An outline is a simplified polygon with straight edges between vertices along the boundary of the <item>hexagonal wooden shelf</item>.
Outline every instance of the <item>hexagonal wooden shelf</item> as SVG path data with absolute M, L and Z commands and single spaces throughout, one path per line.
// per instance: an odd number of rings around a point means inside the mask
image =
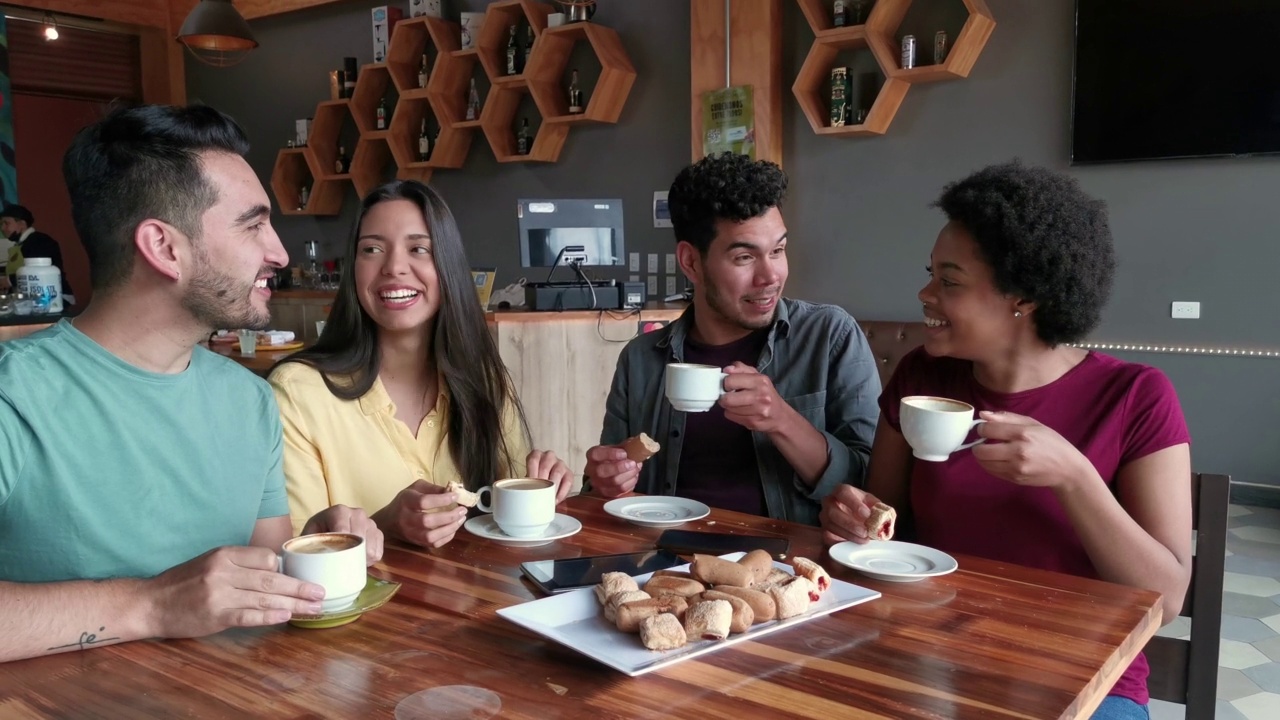
M 386 62 L 362 66 L 352 98 L 323 102 L 316 107 L 309 146 L 282 150 L 273 169 L 272 188 L 283 214 L 339 214 L 347 181 L 352 182 L 361 198 L 389 178 L 393 162 L 396 177 L 428 181 L 434 170 L 462 168 L 477 129 L 483 131 L 499 162 L 552 162 L 558 159 L 571 125 L 586 121 L 616 123 L 637 75 L 615 30 L 592 23 L 579 23 L 548 29 L 545 20 L 556 8 L 535 0 L 503 0 L 488 4 L 484 26 L 475 48 L 460 49 L 460 26 L 455 22 L 425 16 L 397 22 L 388 49 Z M 566 98 L 557 86 L 576 42 L 588 41 L 603 69 L 583 113 L 568 115 Z M 524 74 L 506 76 L 505 51 L 509 26 L 523 22 L 534 29 L 535 39 Z M 514 121 L 527 92 L 543 117 L 529 154 L 517 155 Z M 333 170 L 346 117 L 351 117 L 360 135 L 351 154 L 350 172 L 341 174 Z M 467 94 L 478 63 L 489 85 L 478 120 L 465 121 Z M 433 118 L 433 126 L 440 129 L 427 162 L 417 158 L 417 142 L 423 117 Z M 378 100 L 395 94 L 388 129 L 378 130 L 375 125 Z M 427 87 L 418 87 L 418 72 L 423 54 L 429 57 Z M 296 207 L 301 187 L 312 182 L 307 208 Z
M 281 213 L 287 215 L 331 215 L 340 212 L 343 195 L 343 185 L 337 181 L 317 179 L 306 148 L 287 148 L 279 153 L 271 176 L 271 186 Z M 309 186 L 309 198 L 305 207 L 300 205 L 300 193 L 303 186 Z
M 826 30 L 837 29 L 834 24 L 832 0 L 797 0 L 802 12 L 816 36 Z M 872 0 L 865 0 L 863 14 L 867 14 L 866 8 L 873 8 L 880 3 Z M 846 1 L 846 13 L 853 14 L 852 2 Z M 847 27 L 854 27 L 862 23 L 851 22 Z M 866 22 L 865 16 L 862 21 Z
M 554 9 L 549 5 L 531 0 L 503 0 L 490 3 L 486 8 L 486 13 L 477 43 L 479 58 L 493 86 L 523 85 L 526 77 L 524 73 L 513 75 L 507 75 L 506 55 L 510 26 L 518 26 L 517 36 L 522 48 L 531 63 L 536 50 L 540 48 L 540 38 L 547 25 L 547 17 Z M 535 37 L 532 49 L 526 49 L 527 33 L 520 28 L 522 21 L 533 29 Z
M 970 14 L 943 64 L 918 66 L 910 69 L 901 69 L 896 34 L 913 0 L 876 0 L 863 24 L 843 27 L 833 27 L 830 5 L 826 0 L 796 0 L 815 35 L 815 40 L 793 85 L 793 93 L 815 133 L 827 135 L 863 136 L 885 134 L 911 84 L 967 77 L 995 26 L 995 22 L 984 0 L 961 0 Z M 870 48 L 885 80 L 864 122 L 859 125 L 831 127 L 829 119 L 830 95 L 830 71 L 840 50 Z M 935 0 L 914 0 L 918 2 L 930 2 Z
M 497 160 L 501 162 L 553 162 L 558 159 L 568 133 L 569 125 L 563 123 L 553 124 L 543 121 L 537 127 L 530 152 L 526 154 L 517 154 L 517 139 L 514 125 L 521 100 L 529 90 L 525 87 L 494 86 L 481 113 L 481 126 Z
M 947 54 L 942 64 L 918 65 L 904 70 L 897 61 L 890 68 L 890 76 L 912 84 L 964 78 L 968 76 L 993 31 L 996 24 L 985 0 L 960 0 L 968 12 L 968 17 Z M 874 23 L 876 32 L 882 35 L 891 45 L 913 0 L 879 0 L 869 23 Z
M 580 22 L 544 30 L 538 41 L 539 51 L 533 55 L 524 73 L 532 96 L 546 122 L 550 124 L 586 122 L 616 123 L 636 78 L 636 72 L 615 30 L 589 22 Z M 600 64 L 601 72 L 589 97 L 584 112 L 573 114 L 568 113 L 567 89 L 562 80 L 574 47 L 580 41 L 587 42 Z

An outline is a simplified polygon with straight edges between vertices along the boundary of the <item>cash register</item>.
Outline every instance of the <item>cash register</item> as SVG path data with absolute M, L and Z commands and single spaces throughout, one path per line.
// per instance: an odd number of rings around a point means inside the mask
M 596 280 L 589 277 L 588 268 L 611 268 L 625 266 L 622 199 L 520 199 L 517 210 L 522 268 L 547 268 L 548 272 L 544 282 L 530 282 L 525 285 L 526 307 L 532 311 L 615 310 L 643 307 L 646 301 L 644 284 L 612 280 Z M 559 268 L 561 279 L 554 279 Z

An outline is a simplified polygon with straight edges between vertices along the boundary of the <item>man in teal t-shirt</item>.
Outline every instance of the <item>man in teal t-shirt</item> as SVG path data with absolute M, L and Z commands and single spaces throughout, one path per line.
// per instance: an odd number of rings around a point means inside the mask
M 197 346 L 214 328 L 265 328 L 269 320 L 267 278 L 288 259 L 269 221 L 269 198 L 243 157 L 249 145 L 235 121 L 208 107 L 143 106 L 115 110 L 77 135 L 63 162 L 75 223 L 90 260 L 95 299 L 82 315 L 25 338 L 0 345 L 0 661 L 149 637 L 194 637 L 233 627 L 283 623 L 294 613 L 318 614 L 324 588 L 278 574 L 276 552 L 292 534 L 282 472 L 282 428 L 277 408 L 267 384 L 233 362 Z M 366 537 L 370 563 L 381 556 L 382 535 L 362 511 L 335 506 L 312 518 L 303 532 L 350 531 Z

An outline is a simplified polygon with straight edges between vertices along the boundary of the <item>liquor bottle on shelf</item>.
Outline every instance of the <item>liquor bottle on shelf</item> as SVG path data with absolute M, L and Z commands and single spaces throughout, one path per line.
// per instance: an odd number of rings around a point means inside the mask
M 335 159 L 334 167 L 336 174 L 346 174 L 349 170 L 350 159 L 345 152 L 345 147 L 339 144 L 337 155 Z
M 299 194 L 299 204 L 297 209 L 300 211 L 305 210 L 310 198 L 310 193 L 309 186 L 304 184 L 301 188 Z
M 862 25 L 865 21 L 865 0 L 851 0 L 853 20 L 852 25 Z
M 512 24 L 509 28 L 509 37 L 506 52 L 506 75 L 516 75 L 520 73 L 522 69 L 521 65 L 523 57 L 520 51 L 516 25 Z
M 847 23 L 847 15 L 846 11 L 845 0 L 834 0 L 833 7 L 833 23 L 834 27 L 844 27 Z
M 568 90 L 568 109 L 570 114 L 578 114 L 584 112 L 583 94 L 579 85 L 578 73 L 578 69 L 573 69 L 571 73 L 571 78 Z
M 527 29 L 527 40 L 524 48 L 523 57 L 521 65 L 521 73 L 527 67 L 529 59 L 531 55 L 536 37 L 535 31 L 533 26 L 531 23 Z
M 319 283 L 319 278 L 321 271 L 318 261 L 318 242 L 314 240 L 307 240 L 304 244 L 307 262 L 302 268 L 300 273 L 303 287 L 308 288 L 315 288 Z
M 425 162 L 429 160 L 432 149 L 432 143 L 430 135 L 428 133 L 428 120 L 424 117 L 421 124 L 420 134 L 418 138 L 418 158 L 419 162 Z
M 375 125 L 377 130 L 386 130 L 388 126 L 388 110 L 386 98 L 380 98 L 376 110 L 376 120 Z
M 420 66 L 418 72 L 417 78 L 418 88 L 426 88 L 429 78 L 428 61 L 428 57 L 426 53 L 424 53 L 421 58 Z
M 517 134 L 517 154 L 526 155 L 531 151 L 532 141 L 528 118 L 526 116 L 522 121 L 521 127 Z
M 465 119 L 469 121 L 478 119 L 480 112 L 480 100 L 474 77 L 471 77 L 470 86 L 466 111 Z

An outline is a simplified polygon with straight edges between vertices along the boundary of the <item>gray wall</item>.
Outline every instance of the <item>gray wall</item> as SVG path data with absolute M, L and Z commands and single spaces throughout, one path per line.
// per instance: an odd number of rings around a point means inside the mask
M 1080 168 L 1068 167 L 1074 0 L 987 0 L 999 24 L 968 80 L 913 87 L 886 136 L 864 140 L 815 136 L 789 94 L 784 96 L 785 163 L 793 188 L 785 212 L 792 238 L 790 295 L 840 304 L 862 319 L 919 320 L 918 287 L 942 216 L 928 207 L 943 185 L 979 167 L 1013 157 L 1070 171 L 1110 206 L 1120 265 L 1114 294 L 1095 341 L 1280 349 L 1280 338 L 1264 290 L 1277 263 L 1274 188 L 1280 186 L 1280 158 L 1152 162 Z M 688 14 L 681 0 L 651 3 L 605 2 L 597 19 L 619 29 L 640 75 L 619 125 L 573 130 L 558 164 L 547 166 L 498 166 L 479 135 L 463 171 L 439 171 L 432 180 L 456 211 L 474 264 L 498 265 L 500 286 L 520 274 L 511 207 L 520 196 L 617 195 L 628 203 L 628 250 L 666 252 L 670 234 L 650 228 L 646 211 L 654 189 L 664 189 L 688 157 Z M 265 180 L 294 117 L 304 117 L 327 94 L 326 73 L 345 54 L 370 59 L 368 3 L 352 2 L 253 22 L 263 46 L 240 67 L 222 71 L 193 66 L 188 73 L 190 95 L 232 112 L 260 144 L 250 159 Z M 1239 481 L 1280 485 L 1280 445 L 1272 439 L 1280 414 L 1279 360 L 1119 353 L 1162 368 L 1176 384 L 1191 428 L 1195 469 L 1230 473 Z M 349 228 L 355 196 L 338 219 L 276 218 L 291 252 L 316 236 L 335 254 Z M 813 38 L 795 4 L 786 1 L 784 80 L 789 87 Z M 1203 319 L 1172 321 L 1168 309 L 1172 300 L 1200 300 Z M 453 1 L 454 12 L 485 4 Z

